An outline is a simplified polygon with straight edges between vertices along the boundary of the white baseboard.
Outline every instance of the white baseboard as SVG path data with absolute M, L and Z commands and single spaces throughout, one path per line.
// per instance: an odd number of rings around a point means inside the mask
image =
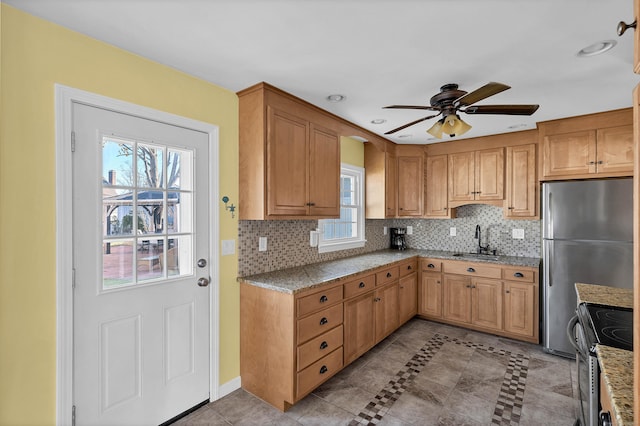
M 218 393 L 218 398 L 222 398 L 227 395 L 240 388 L 241 386 L 241 377 L 239 376 L 219 386 Z

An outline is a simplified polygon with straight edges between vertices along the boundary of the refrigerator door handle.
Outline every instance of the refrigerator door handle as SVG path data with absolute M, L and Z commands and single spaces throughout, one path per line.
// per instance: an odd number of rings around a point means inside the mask
M 553 233 L 554 228 L 553 223 L 553 212 L 552 193 L 549 187 L 547 187 L 546 195 L 547 197 L 547 207 L 544 213 L 547 215 L 546 226 L 547 226 L 546 233 L 546 238 L 550 239 L 554 239 L 554 231 Z
M 544 280 L 548 287 L 552 287 L 553 283 L 552 282 L 551 271 L 553 271 L 553 262 L 554 256 L 553 241 L 546 241 L 544 245 L 545 252 L 544 255 L 544 259 L 548 264 L 546 268 L 544 268 Z

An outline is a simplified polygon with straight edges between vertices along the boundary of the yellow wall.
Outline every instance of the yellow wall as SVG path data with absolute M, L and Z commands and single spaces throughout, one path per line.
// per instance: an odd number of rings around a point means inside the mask
M 220 194 L 238 202 L 238 102 L 235 93 L 84 36 L 1 4 L 0 129 L 0 424 L 14 425 L 25 424 L 42 425 L 55 423 L 56 322 L 55 243 L 55 136 L 54 83 L 68 86 L 218 125 L 220 129 Z M 236 281 L 237 256 L 221 256 L 220 309 L 220 384 L 239 376 L 239 299 Z M 237 239 L 237 222 L 220 206 L 220 238 Z
M 341 137 L 341 162 L 360 167 L 364 168 L 364 144 L 358 140 L 348 137 Z

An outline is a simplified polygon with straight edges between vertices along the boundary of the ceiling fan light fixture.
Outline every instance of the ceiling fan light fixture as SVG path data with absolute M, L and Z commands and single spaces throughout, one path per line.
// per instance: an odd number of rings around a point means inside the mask
M 450 135 L 452 137 L 461 135 L 465 133 L 471 129 L 471 126 L 465 122 L 456 114 L 451 114 L 438 121 L 428 132 L 434 136 L 441 138 L 443 133 Z M 434 130 L 434 128 L 439 124 L 438 128 Z
M 438 120 L 431 128 L 427 130 L 427 134 L 428 133 L 437 138 L 441 139 L 443 134 L 443 130 L 442 129 L 444 122 L 445 118 Z

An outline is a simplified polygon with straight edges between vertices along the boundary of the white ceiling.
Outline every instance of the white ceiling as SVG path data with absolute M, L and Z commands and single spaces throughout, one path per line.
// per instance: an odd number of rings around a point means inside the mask
M 380 135 L 405 123 L 429 115 L 429 111 L 381 109 L 390 104 L 426 105 L 444 83 L 458 83 L 461 90 L 471 91 L 491 81 L 509 84 L 512 88 L 477 104 L 540 103 L 540 109 L 532 116 L 462 115 L 472 128 L 463 138 L 533 128 L 536 122 L 632 106 L 631 91 L 640 80 L 633 72 L 633 29 L 619 38 L 616 33 L 617 22 L 634 20 L 631 0 L 2 0 L 19 9 L 237 92 L 263 80 Z M 395 133 L 390 139 L 399 143 L 430 143 L 435 141 L 426 132 L 436 118 Z M 617 40 L 615 48 L 597 56 L 582 58 L 575 56 L 581 48 L 603 40 Z M 326 102 L 327 94 L 346 94 L 346 101 L 338 104 Z M 371 119 L 387 119 L 385 124 L 373 125 Z

